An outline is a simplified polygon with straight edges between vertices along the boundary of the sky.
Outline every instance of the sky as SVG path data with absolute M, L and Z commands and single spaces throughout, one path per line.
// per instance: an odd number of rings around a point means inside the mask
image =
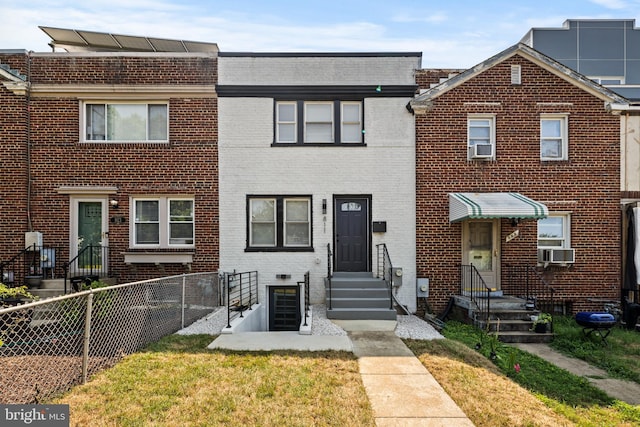
M 234 0 L 92 0 L 78 1 L 0 0 L 0 49 L 23 49 L 38 52 L 50 52 L 49 38 L 38 26 L 217 43 L 220 50 L 226 52 L 422 52 L 422 66 L 428 68 L 468 68 L 519 42 L 531 27 L 558 28 L 568 19 L 637 19 L 640 26 L 640 0 L 384 0 Z

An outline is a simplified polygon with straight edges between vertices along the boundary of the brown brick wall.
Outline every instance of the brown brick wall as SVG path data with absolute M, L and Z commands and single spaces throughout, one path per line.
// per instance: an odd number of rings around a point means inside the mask
M 450 296 L 458 291 L 457 265 L 461 260 L 461 223 L 449 224 L 448 192 L 518 192 L 546 204 L 551 211 L 571 211 L 571 246 L 576 249 L 576 264 L 570 268 L 552 268 L 543 273 L 557 291 L 556 298 L 571 303 L 574 311 L 602 308 L 602 304 L 588 300 L 603 298 L 617 300 L 620 292 L 619 118 L 604 112 L 604 102 L 519 56 L 514 56 L 437 98 L 431 111 L 416 116 L 417 190 L 417 263 L 418 277 L 430 277 L 430 296 L 428 304 L 437 314 L 443 310 Z M 539 122 L 541 113 L 569 113 L 569 160 L 564 162 L 541 162 L 539 158 Z M 467 115 L 473 113 L 496 113 L 497 161 L 467 161 L 466 147 L 467 133 Z M 501 220 L 501 264 L 536 265 L 536 221 L 520 222 L 520 236 L 507 243 L 504 238 L 514 230 L 509 220 Z M 510 85 L 510 66 L 514 62 L 522 65 L 522 85 Z M 501 103 L 497 105 L 482 105 L 478 103 Z
M 110 267 L 113 275 L 122 281 L 139 280 L 162 275 L 183 273 L 187 270 L 181 264 L 125 266 L 123 253 L 129 250 L 129 197 L 133 195 L 162 196 L 190 195 L 195 197 L 196 246 L 194 260 L 191 271 L 214 271 L 218 269 L 218 231 L 217 98 L 169 98 L 169 144 L 80 143 L 80 101 L 74 97 L 32 98 L 30 104 L 31 141 L 32 203 L 31 217 L 34 230 L 43 232 L 44 245 L 61 248 L 63 255 L 57 257 L 59 262 L 68 257 L 69 235 L 69 195 L 58 193 L 57 188 L 68 186 L 116 186 L 119 192 L 109 197 L 119 200 L 119 210 L 110 209 L 109 215 L 123 215 L 125 224 L 109 224 Z M 216 58 L 87 57 L 59 56 L 34 56 L 31 68 L 32 80 L 37 83 L 58 84 L 213 84 L 216 80 Z M 12 113 L 1 131 L 3 147 L 7 144 L 5 135 L 9 134 L 17 158 L 23 159 L 21 164 L 15 163 L 15 200 L 10 201 L 4 191 L 0 203 L 18 207 L 10 210 L 17 213 L 15 222 L 9 222 L 4 214 L 0 226 L 11 236 L 10 245 L 3 245 L 3 252 L 14 253 L 23 245 L 24 232 L 28 230 L 25 205 L 26 195 L 26 149 L 26 109 L 19 110 L 25 99 L 9 93 L 0 86 L 3 107 L 0 111 L 2 120 Z M 5 98 L 16 105 L 13 112 L 5 107 Z M 7 133 L 5 126 L 7 122 L 14 123 L 14 131 Z
M 27 159 L 26 155 L 27 125 L 27 107 L 25 98 L 14 94 L 8 90 L 0 82 L 0 141 L 3 159 L 0 177 L 0 219 L 0 235 L 2 239 L 0 246 L 0 261 L 8 260 L 15 252 L 15 248 L 24 248 L 24 233 L 27 227 L 27 204 L 25 195 L 27 191 Z M 5 63 L 4 58 L 0 57 L 0 63 Z

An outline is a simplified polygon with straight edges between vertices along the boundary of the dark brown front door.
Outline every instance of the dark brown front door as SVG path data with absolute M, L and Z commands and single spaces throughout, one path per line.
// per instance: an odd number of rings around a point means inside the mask
M 335 216 L 335 271 L 348 272 L 363 272 L 370 271 L 369 256 L 370 252 L 369 211 L 369 199 L 358 197 L 336 197 L 334 202 Z

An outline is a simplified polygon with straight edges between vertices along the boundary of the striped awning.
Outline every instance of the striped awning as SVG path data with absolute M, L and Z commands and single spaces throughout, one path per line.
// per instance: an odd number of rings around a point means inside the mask
M 538 219 L 548 217 L 548 209 L 544 204 L 537 202 L 518 193 L 449 193 L 449 210 L 450 222 L 455 222 L 471 219 L 507 218 L 522 219 Z

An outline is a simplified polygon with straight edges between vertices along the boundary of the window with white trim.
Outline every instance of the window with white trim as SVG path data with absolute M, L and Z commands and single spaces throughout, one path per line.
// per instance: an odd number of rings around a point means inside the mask
M 194 247 L 195 224 L 194 209 L 194 200 L 190 198 L 172 197 L 162 197 L 158 198 L 132 198 L 132 247 L 153 247 L 160 248 L 183 247 Z
M 84 142 L 91 142 L 101 141 L 108 142 L 151 142 L 164 143 L 168 142 L 168 103 L 138 103 L 134 102 L 122 103 L 85 103 L 84 114 Z
M 247 221 L 248 241 L 247 250 L 311 250 L 311 196 L 248 196 L 247 203 L 248 217 Z
M 570 214 L 566 213 L 554 213 L 543 219 L 539 219 L 537 223 L 538 235 L 538 240 L 537 244 L 538 248 L 549 249 L 559 248 L 557 249 L 571 248 L 570 235 Z
M 468 133 L 467 137 L 468 159 L 495 159 L 495 115 L 470 115 L 468 118 Z
M 332 144 L 363 144 L 363 103 L 359 101 L 305 101 L 300 100 L 296 101 L 275 101 L 275 144 L 315 144 L 319 145 Z
M 568 160 L 568 137 L 567 114 L 545 114 L 540 116 L 540 152 L 541 160 L 547 161 Z

